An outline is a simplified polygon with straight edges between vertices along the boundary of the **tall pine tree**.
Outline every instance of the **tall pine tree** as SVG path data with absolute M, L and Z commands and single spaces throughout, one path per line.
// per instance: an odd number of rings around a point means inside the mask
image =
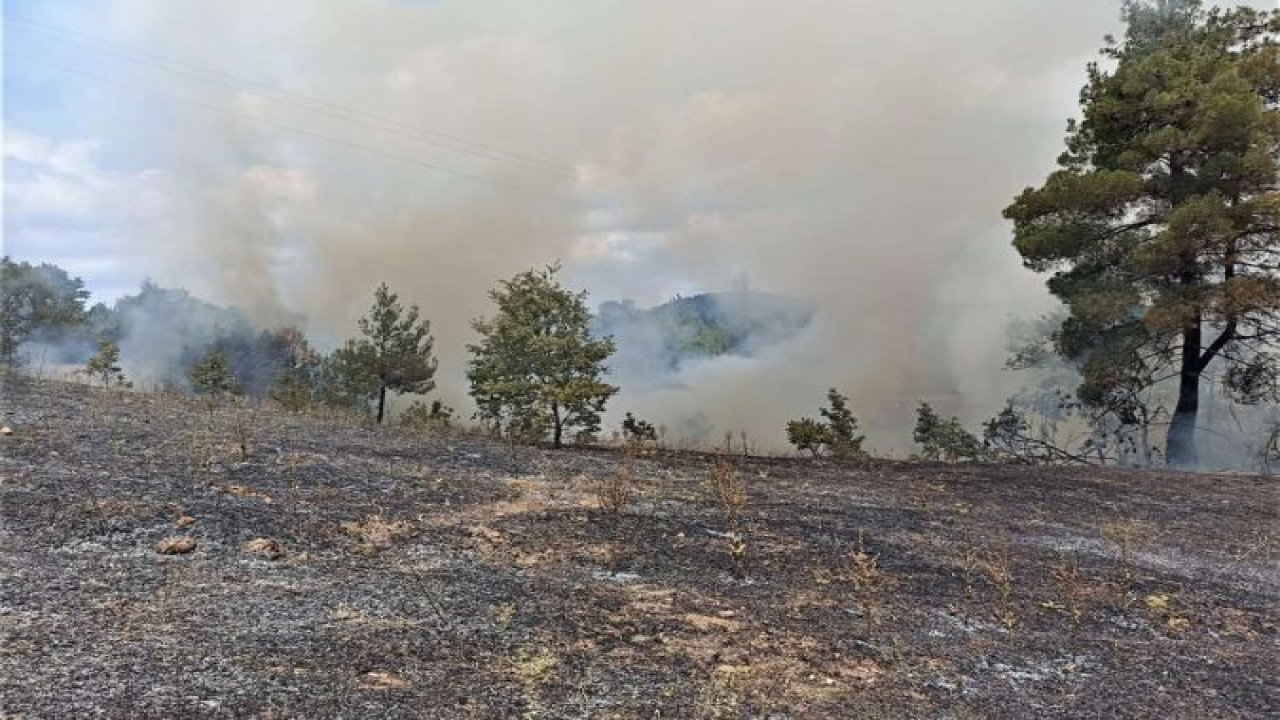
M 384 421 L 387 392 L 426 394 L 436 387 L 433 378 L 438 365 L 433 353 L 434 342 L 428 320 L 420 318 L 420 310 L 416 305 L 404 306 L 384 282 L 375 292 L 374 304 L 367 315 L 359 320 L 359 327 L 365 338 L 350 341 L 335 353 L 339 360 L 334 365 L 348 368 L 349 373 L 359 378 L 357 385 L 366 383 L 377 398 L 377 423 Z
M 1166 441 L 1167 460 L 1176 467 L 1197 465 L 1196 426 L 1202 378 L 1216 359 L 1227 365 L 1253 362 L 1280 338 L 1280 285 L 1275 274 L 1280 255 L 1280 195 L 1277 191 L 1277 154 L 1280 150 L 1280 61 L 1275 38 L 1280 29 L 1280 12 L 1205 10 L 1197 0 L 1125 3 L 1126 37 L 1102 50 L 1106 64 L 1091 64 L 1081 98 L 1083 118 L 1069 124 L 1065 153 L 1043 186 L 1024 191 L 1004 213 L 1015 223 L 1015 246 L 1030 269 L 1054 273 L 1047 285 L 1070 312 L 1054 339 L 1058 351 L 1081 366 L 1080 400 L 1093 407 L 1122 406 L 1142 387 L 1165 379 L 1178 381 L 1178 395 Z

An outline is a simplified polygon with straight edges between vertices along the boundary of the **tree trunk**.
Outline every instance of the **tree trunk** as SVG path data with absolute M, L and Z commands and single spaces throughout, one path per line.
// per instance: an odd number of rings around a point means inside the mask
M 1184 328 L 1183 335 L 1178 399 L 1167 436 L 1166 455 L 1169 465 L 1190 470 L 1198 465 L 1198 457 L 1195 434 L 1199 402 L 1199 390 L 1201 370 L 1201 326 L 1198 318 Z
M 377 417 L 377 424 L 383 424 L 386 400 L 386 394 L 387 390 L 386 386 L 380 386 L 379 395 L 379 399 Z
M 562 446 L 562 436 L 563 424 L 558 405 L 553 405 L 553 449 L 560 449 Z

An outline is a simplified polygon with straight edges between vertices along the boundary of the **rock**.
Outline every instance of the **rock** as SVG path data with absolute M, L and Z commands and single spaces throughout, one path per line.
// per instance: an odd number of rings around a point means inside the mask
M 167 555 L 185 554 L 191 552 L 196 548 L 197 544 L 195 540 L 188 536 L 174 536 L 161 540 L 156 544 L 155 549 L 157 553 Z
M 256 538 L 246 543 L 243 549 L 246 554 L 256 555 L 264 557 L 269 560 L 277 560 L 285 556 L 285 551 L 280 543 L 274 539 L 266 538 Z
M 191 525 L 195 523 L 196 519 L 194 517 L 183 515 L 177 519 L 176 524 L 180 527 L 186 527 Z
M 3 426 L 5 427 L 0 427 L 0 435 L 4 436 L 8 436 L 13 434 L 13 430 L 7 426 Z

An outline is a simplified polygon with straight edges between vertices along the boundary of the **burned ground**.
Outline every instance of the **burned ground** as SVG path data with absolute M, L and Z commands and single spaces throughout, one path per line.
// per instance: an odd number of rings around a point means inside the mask
M 538 450 L 452 434 L 432 434 L 239 406 L 210 409 L 197 400 L 8 379 L 3 420 L 15 433 L 0 439 L 0 717 L 90 717 L 903 717 L 1273 717 L 1279 714 L 1277 484 L 1273 479 L 1109 470 L 734 458 L 732 469 L 747 488 L 738 553 L 722 507 L 705 486 L 716 457 L 689 453 Z M 598 491 L 621 472 L 635 477 L 622 513 L 603 511 Z M 179 536 L 195 540 L 194 550 L 161 554 L 157 544 Z

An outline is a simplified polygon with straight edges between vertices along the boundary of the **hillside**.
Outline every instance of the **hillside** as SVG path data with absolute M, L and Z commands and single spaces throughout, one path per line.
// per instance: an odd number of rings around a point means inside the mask
M 10 378 L 3 389 L 3 420 L 15 433 L 0 438 L 0 717 L 318 717 L 633 717 L 1268 718 L 1280 711 L 1275 665 L 1280 549 L 1275 545 L 1280 484 L 1271 479 L 1110 470 L 735 458 L 735 469 L 746 482 L 740 574 L 721 508 L 704 488 L 713 456 L 654 452 L 629 463 L 619 452 L 547 450 L 243 407 L 208 412 L 198 400 Z M 630 472 L 637 493 L 617 517 L 599 508 L 601 480 Z M 178 536 L 195 542 L 187 553 L 160 554 L 156 544 Z
M 602 304 L 593 322 L 594 334 L 612 336 L 617 340 L 618 356 L 612 361 L 616 371 L 632 382 L 643 382 L 677 370 L 686 361 L 729 355 L 750 355 L 759 349 L 787 341 L 808 326 L 815 312 L 813 306 L 794 298 L 748 290 L 722 293 L 706 293 L 678 298 L 651 308 L 637 308 L 633 303 L 612 301 Z

